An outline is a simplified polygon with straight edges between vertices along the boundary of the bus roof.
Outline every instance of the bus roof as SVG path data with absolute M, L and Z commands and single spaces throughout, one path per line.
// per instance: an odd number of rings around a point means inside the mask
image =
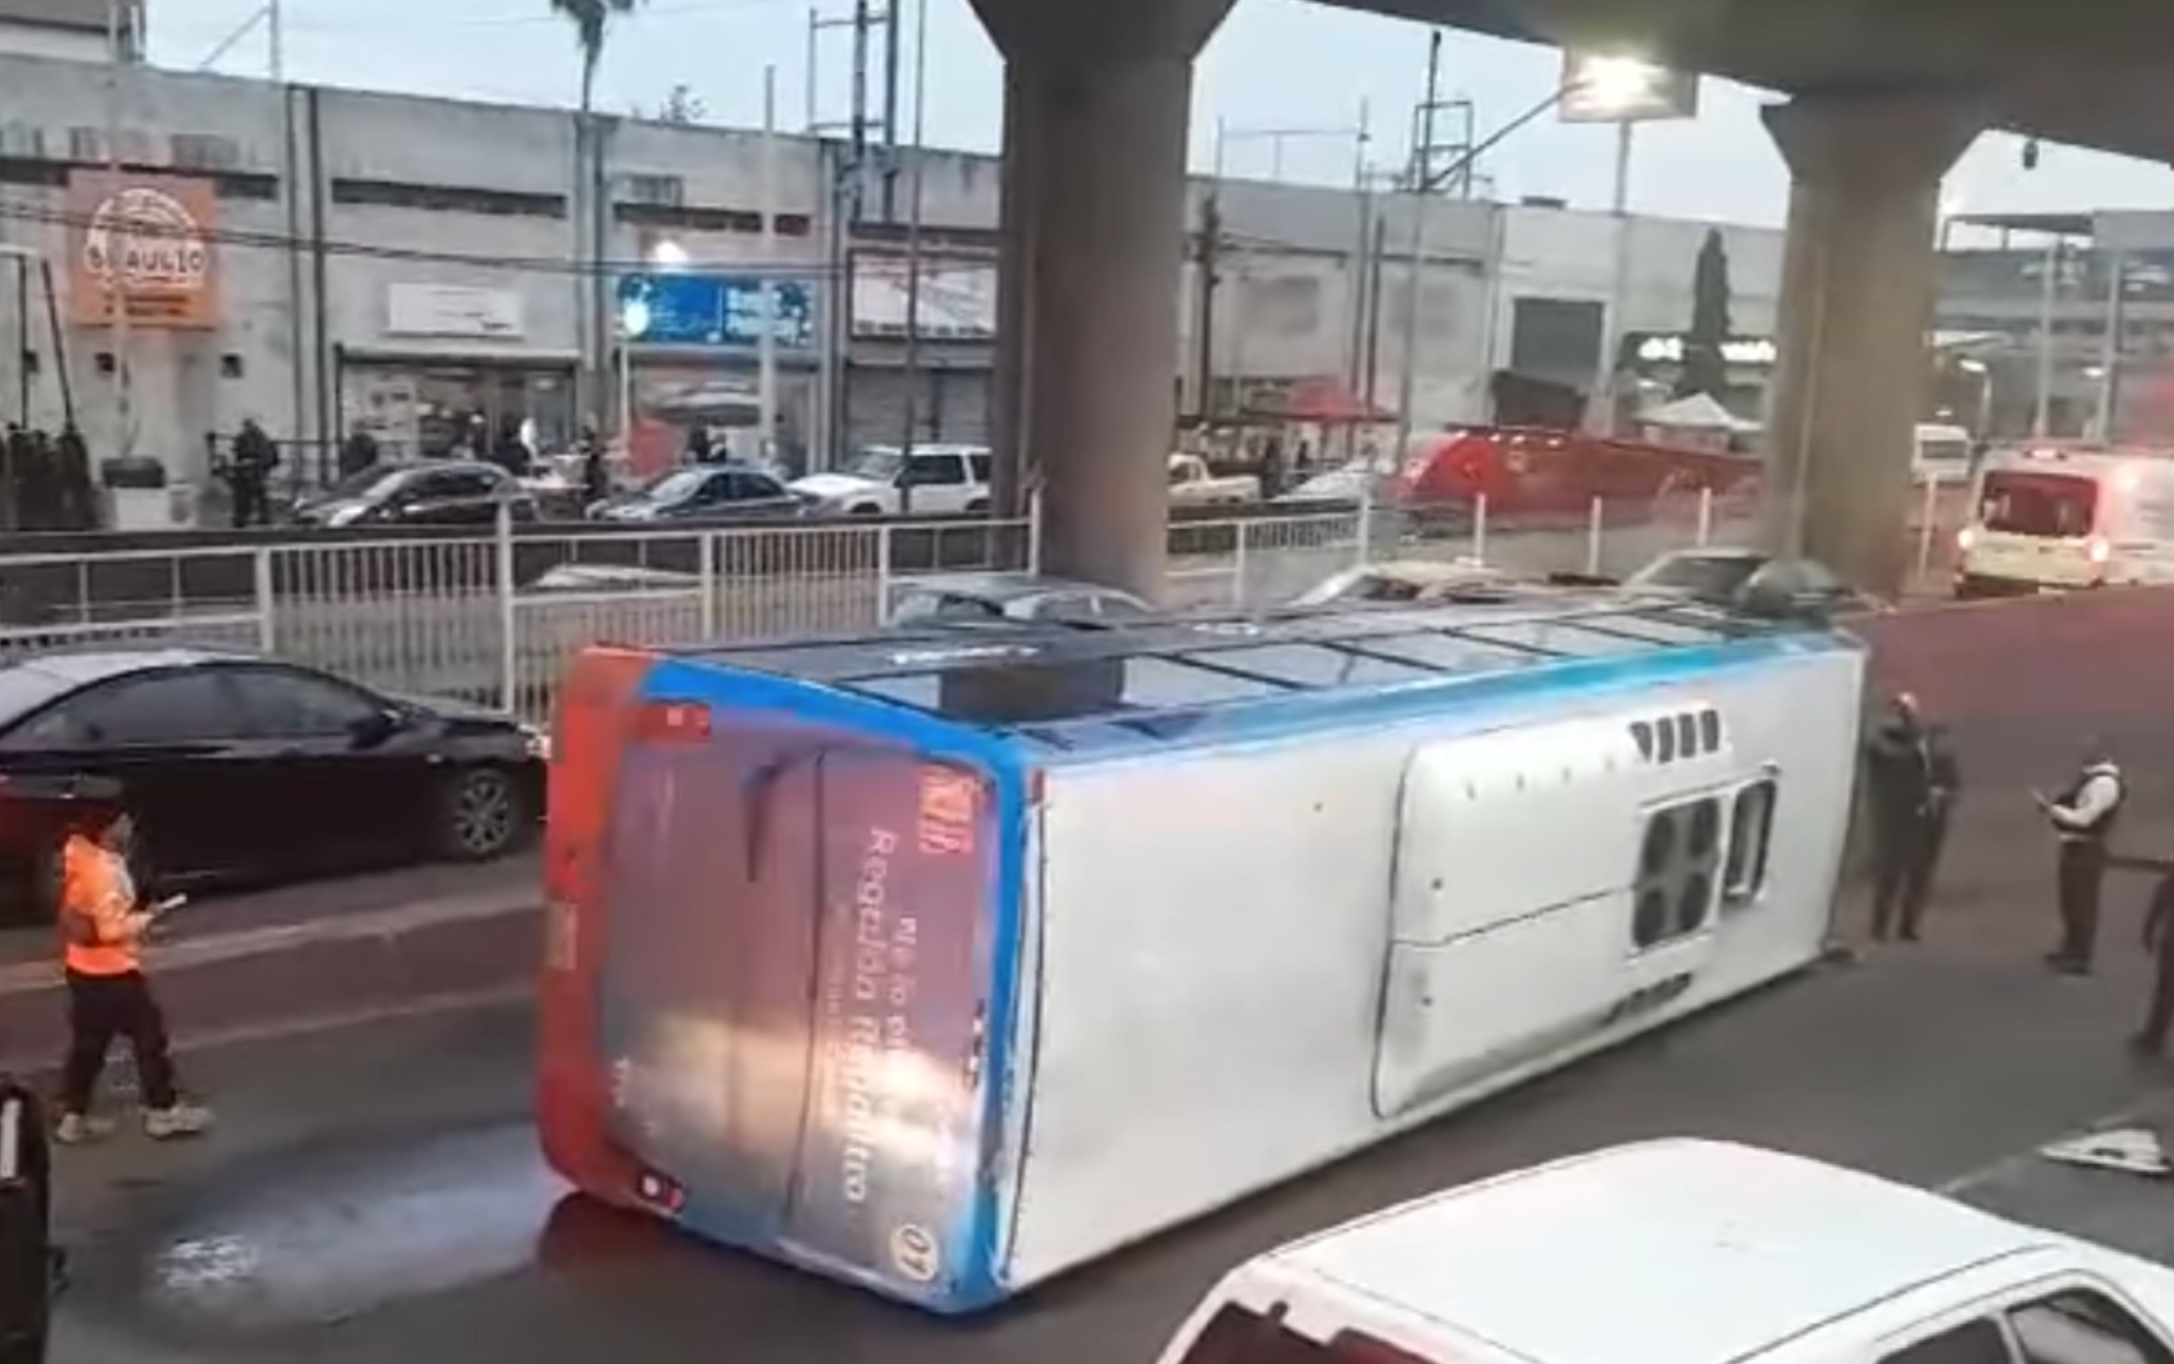
M 1025 622 L 971 631 L 901 630 L 781 644 L 697 647 L 673 652 L 682 661 L 796 680 L 1063 752 L 1233 737 L 1231 726 L 1212 721 L 1248 717 L 1248 731 L 1279 728 L 1296 713 L 1315 723 L 1337 710 L 1323 701 L 1422 696 L 1447 684 L 1530 678 L 1579 665 L 1688 664 L 1690 651 L 1788 639 L 1830 641 L 1833 633 L 1749 618 L 1666 597 L 1531 589 L 1498 593 L 1500 600 L 1388 606 L 1350 604 L 1249 616 L 1179 618 L 1096 631 Z

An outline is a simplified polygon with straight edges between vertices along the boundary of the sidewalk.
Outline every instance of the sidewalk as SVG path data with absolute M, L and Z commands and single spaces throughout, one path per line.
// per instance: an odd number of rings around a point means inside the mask
M 348 1020 L 393 1011 L 525 991 L 537 957 L 538 864 L 530 856 L 482 867 L 437 866 L 299 885 L 204 901 L 183 911 L 147 958 L 177 1042 L 182 1046 Z M 59 1054 L 66 1007 L 48 932 L 33 929 L 0 936 L 0 1068 L 43 1069 Z

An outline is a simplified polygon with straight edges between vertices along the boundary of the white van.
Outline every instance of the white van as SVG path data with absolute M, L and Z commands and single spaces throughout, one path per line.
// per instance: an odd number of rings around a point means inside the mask
M 1793 1156 L 1706 1141 L 1668 1140 L 1598 1152 L 1442 1193 L 1260 1256 L 1226 1277 L 1187 1321 L 1160 1364 L 1932 1364 L 2142 1364 L 2174 1356 L 2174 1272 L 2070 1237 L 2008 1222 L 1920 1190 Z
M 1918 483 L 1966 483 L 1971 476 L 1973 460 L 1973 438 L 1968 430 L 1958 426 L 1922 423 L 1916 426 L 1914 436 L 1913 476 Z
M 2174 581 L 2174 455 L 2159 451 L 2047 446 L 1993 453 L 1987 457 L 1974 489 L 1974 518 L 1959 534 L 1955 594 L 1969 597 L 2070 590 L 2108 585 Z

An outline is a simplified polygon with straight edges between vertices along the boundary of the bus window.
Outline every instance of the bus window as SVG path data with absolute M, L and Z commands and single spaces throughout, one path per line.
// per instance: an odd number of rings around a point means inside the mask
M 1220 1310 L 1182 1358 L 1182 1364 L 1431 1364 L 1425 1357 L 1352 1331 L 1338 1332 L 1325 1343 L 1309 1339 L 1285 1325 L 1280 1308 L 1264 1317 L 1233 1305 Z
M 1653 811 L 1649 814 L 1634 888 L 1632 934 L 1634 948 L 1642 952 L 1695 935 L 1705 929 L 1714 893 L 1721 812 L 1717 800 L 1702 799 Z M 1673 726 L 1663 725 L 1659 732 L 1665 736 Z
M 2092 532 L 2098 487 L 2092 479 L 2073 475 L 2000 471 L 1985 476 L 1979 519 L 1988 531 L 2042 538 L 2081 538 Z
M 1771 838 L 1778 788 L 1773 781 L 1764 781 L 1743 789 L 1735 798 L 1724 881 L 1723 899 L 1726 907 L 1738 910 L 1754 902 L 1763 891 L 1771 847 Z

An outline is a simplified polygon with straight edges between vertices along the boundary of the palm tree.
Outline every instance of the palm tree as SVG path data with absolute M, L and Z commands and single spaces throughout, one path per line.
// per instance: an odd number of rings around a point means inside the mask
M 595 78 L 604 48 L 608 24 L 612 16 L 632 13 L 641 0 L 551 0 L 551 10 L 564 15 L 574 24 L 582 58 L 580 109 L 585 117 L 592 111 Z

